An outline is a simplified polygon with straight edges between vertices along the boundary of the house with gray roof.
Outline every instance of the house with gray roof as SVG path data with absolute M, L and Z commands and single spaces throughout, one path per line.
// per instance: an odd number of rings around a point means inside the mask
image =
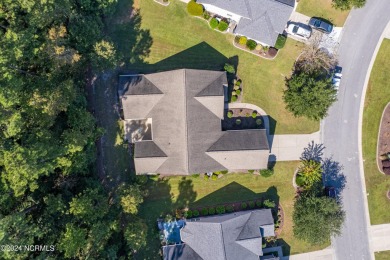
M 169 175 L 183 175 L 228 170 L 263 169 L 267 167 L 269 152 L 269 146 L 265 129 L 222 131 L 222 121 L 224 117 L 225 94 L 227 86 L 226 72 L 186 69 L 179 69 L 170 71 L 141 75 L 120 75 L 118 92 L 122 107 L 123 113 L 125 136 L 127 140 L 134 144 L 134 161 L 137 174 L 154 173 Z
M 210 12 L 231 20 L 235 21 L 237 25 L 234 31 L 235 34 L 245 36 L 258 42 L 263 45 L 274 46 L 276 42 L 278 35 L 282 34 L 293 11 L 295 6 L 295 0 L 198 0 L 197 3 L 202 4 L 206 10 Z
M 259 257 L 263 255 L 262 246 L 262 239 L 265 237 L 274 236 L 274 220 L 270 209 L 259 209 L 261 210 L 245 211 L 221 215 L 204 217 L 188 220 L 180 232 L 183 244 L 163 246 L 163 260 L 187 260 L 191 259 L 200 260 L 235 260 L 239 259 L 252 260 L 259 260 Z

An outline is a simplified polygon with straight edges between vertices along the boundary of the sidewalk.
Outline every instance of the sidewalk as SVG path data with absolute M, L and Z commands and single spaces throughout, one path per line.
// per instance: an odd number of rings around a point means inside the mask
M 369 227 L 369 231 L 371 248 L 374 252 L 385 251 L 390 250 L 390 224 L 382 224 L 380 225 L 374 225 Z
M 331 260 L 335 259 L 333 255 L 333 251 L 331 248 L 328 248 L 321 250 L 307 253 L 294 255 L 282 257 L 281 260 Z
M 310 142 L 314 141 L 314 143 L 319 144 L 320 142 L 320 132 L 316 132 L 312 134 L 285 135 L 278 135 L 270 136 L 271 155 L 275 155 L 276 158 L 273 158 L 277 161 L 286 161 L 299 160 L 304 148 L 306 148 Z

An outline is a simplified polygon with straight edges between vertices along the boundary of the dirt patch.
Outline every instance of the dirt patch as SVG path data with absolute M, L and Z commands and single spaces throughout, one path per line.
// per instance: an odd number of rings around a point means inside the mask
M 378 166 L 380 171 L 387 175 L 390 175 L 390 105 L 388 104 L 384 110 L 382 116 L 379 133 L 378 138 L 377 154 L 378 162 Z

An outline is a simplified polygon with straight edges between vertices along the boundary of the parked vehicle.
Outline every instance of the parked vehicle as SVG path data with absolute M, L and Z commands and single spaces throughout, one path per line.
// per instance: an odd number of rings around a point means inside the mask
M 287 31 L 287 33 L 303 39 L 307 39 L 310 38 L 312 32 L 310 27 L 308 27 L 306 28 L 298 24 L 290 23 L 292 24 L 289 24 L 286 31 Z
M 341 82 L 342 76 L 342 68 L 338 66 L 337 65 L 333 71 L 332 76 L 332 83 L 336 90 L 338 90 Z
M 309 24 L 313 29 L 316 29 L 323 32 L 328 34 L 332 32 L 333 30 L 333 25 L 327 22 L 317 18 L 315 18 L 314 17 L 310 19 Z

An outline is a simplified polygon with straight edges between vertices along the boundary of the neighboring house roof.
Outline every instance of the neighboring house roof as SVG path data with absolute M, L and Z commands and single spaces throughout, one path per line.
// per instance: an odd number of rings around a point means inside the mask
M 290 17 L 295 5 L 295 0 L 198 0 L 198 3 L 212 5 L 225 10 L 236 14 L 242 17 L 236 27 L 235 34 L 244 35 L 254 40 L 273 46 L 275 43 L 279 34 L 283 33 L 285 27 Z
M 173 245 L 163 246 L 163 259 L 166 260 L 178 260 L 182 259 L 191 260 L 203 260 L 193 249 L 185 244 L 175 244 L 177 245 Z
M 227 84 L 226 72 L 185 69 L 142 75 L 120 76 L 119 88 L 118 92 L 121 100 L 125 122 L 129 123 L 133 121 L 144 122 L 139 119 L 150 118 L 152 140 L 135 142 L 135 151 L 134 158 L 137 173 L 155 172 L 165 174 L 185 174 L 206 172 L 229 169 L 254 169 L 265 168 L 268 160 L 269 148 L 265 130 L 231 131 L 222 131 L 221 122 L 224 116 L 224 88 Z M 229 168 L 232 162 L 225 162 L 222 154 L 215 155 L 214 152 L 228 152 L 240 159 L 238 168 Z M 250 152 L 255 160 L 247 160 L 245 152 Z M 135 124 L 136 126 L 140 125 L 139 132 L 145 130 L 142 124 Z
M 196 221 L 187 221 L 185 226 L 181 230 L 181 238 L 184 243 L 200 256 L 203 260 L 234 260 L 238 259 L 253 260 L 258 260 L 262 253 L 262 237 L 261 230 L 263 226 L 268 226 L 274 228 L 274 221 L 270 209 L 261 209 L 263 210 L 245 211 L 222 215 L 198 218 Z M 274 231 L 267 233 L 267 236 L 274 236 Z M 187 259 L 185 258 L 172 258 L 175 259 Z M 171 258 L 163 258 L 167 260 Z

